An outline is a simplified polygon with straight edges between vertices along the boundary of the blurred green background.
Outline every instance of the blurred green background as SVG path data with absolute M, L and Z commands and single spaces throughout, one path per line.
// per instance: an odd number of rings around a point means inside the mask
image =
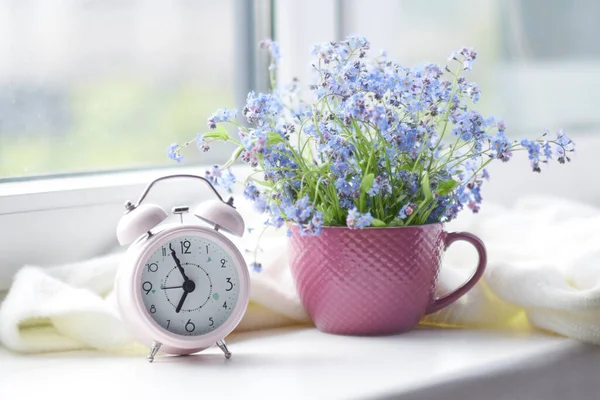
M 34 130 L 29 126 L 14 134 L 3 132 L 0 141 L 0 177 L 104 170 L 176 164 L 167 158 L 165 148 L 172 142 L 184 142 L 193 139 L 197 132 L 206 130 L 206 119 L 218 108 L 234 104 L 233 93 L 203 84 L 185 83 L 160 87 L 130 80 L 112 80 L 95 82 L 72 87 L 62 96 L 54 100 L 65 104 L 48 104 L 47 108 L 63 110 L 66 115 L 60 117 L 61 123 L 50 126 L 42 123 L 39 129 Z M 226 154 L 221 161 L 213 152 L 199 153 L 193 145 L 183 152 L 187 161 L 208 163 L 226 161 Z
M 205 0 L 192 1 L 128 0 L 102 1 L 91 0 L 27 1 L 0 0 L 0 179 L 44 175 L 138 168 L 177 164 L 167 158 L 166 149 L 169 143 L 192 140 L 197 132 L 206 130 L 206 120 L 216 109 L 234 106 L 236 36 L 236 0 L 213 1 Z M 230 155 L 218 152 L 201 153 L 193 145 L 185 153 L 188 162 L 224 162 Z

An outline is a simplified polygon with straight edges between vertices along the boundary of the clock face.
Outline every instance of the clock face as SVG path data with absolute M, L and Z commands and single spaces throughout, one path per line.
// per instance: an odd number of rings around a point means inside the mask
M 216 242 L 201 236 L 193 235 L 185 235 L 173 239 L 162 244 L 146 261 L 141 276 L 141 297 L 148 313 L 162 328 L 175 334 L 187 336 L 196 336 L 210 333 L 220 326 L 229 318 L 237 303 L 239 291 L 239 277 L 232 257 L 226 249 Z

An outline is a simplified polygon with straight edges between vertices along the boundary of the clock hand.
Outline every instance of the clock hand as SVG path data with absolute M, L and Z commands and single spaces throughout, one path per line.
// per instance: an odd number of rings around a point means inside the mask
M 170 243 L 169 242 L 169 247 L 171 251 L 171 254 L 174 260 L 179 271 L 183 277 L 184 279 L 184 281 L 188 281 L 189 279 L 186 275 L 184 270 L 182 266 L 181 265 L 180 260 L 177 258 L 175 250 L 172 248 L 172 244 Z
M 178 313 L 180 312 L 184 302 L 189 292 L 184 290 L 184 292 L 176 308 L 176 313 Z
M 167 287 L 163 286 L 159 288 L 162 289 L 168 289 L 183 288 L 183 286 L 173 286 Z

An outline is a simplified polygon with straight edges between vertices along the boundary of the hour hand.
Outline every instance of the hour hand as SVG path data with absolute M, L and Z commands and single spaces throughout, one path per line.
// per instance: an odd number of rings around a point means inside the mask
M 182 286 L 171 286 L 167 287 L 165 286 L 161 286 L 160 288 L 161 290 L 170 289 L 179 289 L 184 287 Z
M 177 258 L 175 250 L 173 248 L 171 243 L 170 242 L 169 247 L 171 251 L 171 254 L 176 264 L 176 265 L 184 280 L 184 281 L 188 281 L 189 279 L 186 275 L 184 270 L 182 266 L 181 265 L 180 260 Z
M 187 290 L 186 292 L 185 290 L 176 308 L 176 313 L 179 313 L 181 310 L 184 302 L 188 294 Z

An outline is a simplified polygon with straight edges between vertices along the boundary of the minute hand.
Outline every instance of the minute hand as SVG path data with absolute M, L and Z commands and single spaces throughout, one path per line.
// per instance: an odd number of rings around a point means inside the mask
M 180 260 L 177 258 L 175 250 L 173 249 L 171 244 L 169 244 L 169 247 L 171 251 L 171 254 L 176 264 L 176 265 L 184 280 L 184 281 L 188 281 L 190 279 L 186 276 L 185 271 L 181 265 Z

